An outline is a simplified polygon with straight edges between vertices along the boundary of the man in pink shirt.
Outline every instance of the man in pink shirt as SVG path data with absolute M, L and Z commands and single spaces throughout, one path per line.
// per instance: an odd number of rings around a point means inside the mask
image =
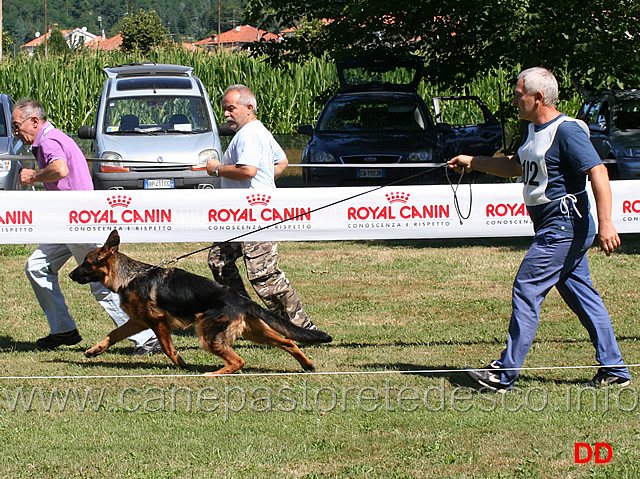
M 93 190 L 93 185 L 87 162 L 82 152 L 72 138 L 54 127 L 47 119 L 46 113 L 38 101 L 22 100 L 15 107 L 12 113 L 12 130 L 26 145 L 32 145 L 31 149 L 38 163 L 38 169 L 22 169 L 20 173 L 20 183 L 26 185 L 41 182 L 47 190 L 56 191 L 83 190 Z M 62 345 L 75 345 L 82 340 L 75 323 L 71 317 L 58 283 L 58 270 L 73 256 L 78 264 L 82 263 L 87 253 L 96 248 L 97 244 L 41 244 L 28 259 L 25 270 L 35 294 L 49 322 L 50 334 L 36 341 L 36 346 L 41 349 L 52 350 Z M 98 302 L 111 317 L 118 327 L 130 319 L 121 308 L 119 298 L 117 294 L 105 288 L 99 283 L 90 283 L 91 291 Z M 147 330 L 128 338 L 136 344 L 132 355 L 141 355 L 152 354 L 160 350 L 159 342 L 151 330 Z

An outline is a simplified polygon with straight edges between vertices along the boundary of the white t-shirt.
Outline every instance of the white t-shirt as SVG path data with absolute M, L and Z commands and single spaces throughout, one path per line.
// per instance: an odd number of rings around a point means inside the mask
M 275 189 L 274 170 L 274 164 L 286 159 L 286 154 L 271 134 L 258 119 L 244 125 L 234 136 L 223 156 L 223 165 L 233 165 L 237 164 L 256 167 L 258 171 L 255 177 L 249 180 L 239 181 L 221 177 L 221 188 L 269 189 Z

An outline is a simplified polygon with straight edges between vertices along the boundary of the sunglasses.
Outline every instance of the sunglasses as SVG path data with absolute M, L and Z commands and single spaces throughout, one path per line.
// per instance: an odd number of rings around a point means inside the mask
M 36 117 L 29 117 L 19 122 L 12 122 L 11 125 L 13 131 L 17 131 L 22 125 L 25 122 Z

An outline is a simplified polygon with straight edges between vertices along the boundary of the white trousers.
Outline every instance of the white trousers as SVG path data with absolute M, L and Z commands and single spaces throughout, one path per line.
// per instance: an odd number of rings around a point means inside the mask
M 58 281 L 58 270 L 73 256 L 79 265 L 83 262 L 86 254 L 98 247 L 96 244 L 41 244 L 27 260 L 25 271 L 41 307 L 47 318 L 52 334 L 63 333 L 76 329 L 76 325 L 69 312 Z M 89 283 L 92 293 L 97 301 L 109 315 L 117 327 L 127 322 L 129 317 L 120 307 L 119 295 L 109 290 L 99 283 Z M 147 329 L 128 338 L 138 347 L 154 336 L 153 330 Z

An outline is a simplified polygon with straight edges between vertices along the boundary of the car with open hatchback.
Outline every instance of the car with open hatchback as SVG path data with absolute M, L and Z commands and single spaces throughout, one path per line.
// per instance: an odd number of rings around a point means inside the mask
M 446 169 L 440 166 L 457 153 L 492 155 L 502 146 L 502 128 L 496 119 L 479 97 L 434 97 L 435 118 L 417 90 L 423 75 L 423 62 L 418 59 L 379 58 L 374 60 L 364 59 L 352 59 L 336 63 L 340 85 L 339 91 L 327 101 L 315 125 L 300 125 L 297 130 L 300 134 L 310 135 L 310 139 L 302 153 L 303 179 L 306 186 L 352 186 L 398 184 L 438 184 L 446 181 Z

